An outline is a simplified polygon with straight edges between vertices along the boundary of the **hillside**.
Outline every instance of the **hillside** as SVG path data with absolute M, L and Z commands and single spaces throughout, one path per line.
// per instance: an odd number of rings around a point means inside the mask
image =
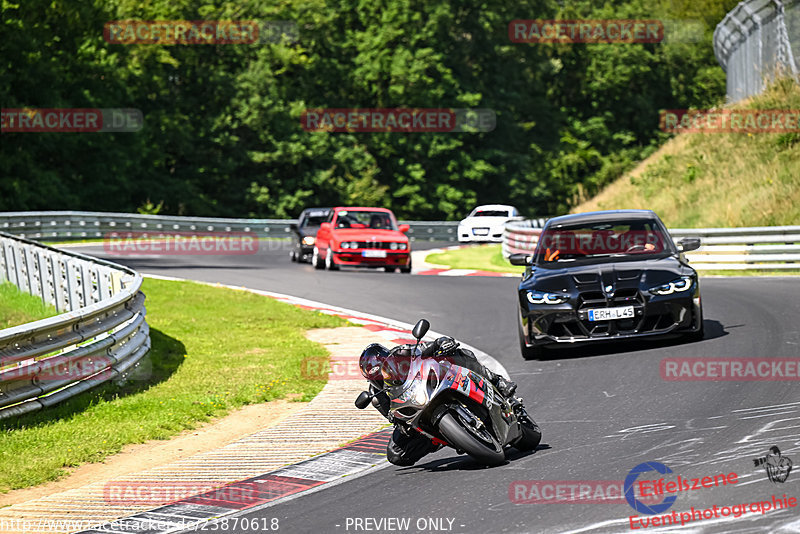
M 655 210 L 669 227 L 725 227 L 800 224 L 800 132 L 793 133 L 725 134 L 705 134 L 697 133 L 677 135 L 631 171 L 607 187 L 592 199 L 575 207 L 572 211 L 578 212 L 602 209 L 643 208 Z M 738 108 L 800 110 L 800 85 L 785 81 L 772 87 L 763 95 L 730 107 Z

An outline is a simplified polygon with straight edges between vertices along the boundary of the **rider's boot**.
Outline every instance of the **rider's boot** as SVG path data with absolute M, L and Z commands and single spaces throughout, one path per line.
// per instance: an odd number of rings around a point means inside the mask
M 514 393 L 517 388 L 517 384 L 514 382 L 506 379 L 502 376 L 487 369 L 489 381 L 498 389 L 503 396 L 509 399 L 513 398 Z

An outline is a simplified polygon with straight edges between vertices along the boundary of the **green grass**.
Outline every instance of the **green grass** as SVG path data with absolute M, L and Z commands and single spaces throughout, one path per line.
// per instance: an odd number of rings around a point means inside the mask
M 510 265 L 502 256 L 501 246 L 493 244 L 467 247 L 430 255 L 426 258 L 426 262 L 456 269 L 470 269 L 521 274 L 525 268 Z M 800 275 L 800 266 L 797 271 L 793 270 L 788 271 L 778 270 L 752 270 L 748 271 L 730 270 L 708 270 L 698 271 L 701 276 L 781 276 Z
M 327 353 L 323 347 L 306 339 L 303 331 L 313 328 L 340 326 L 346 324 L 342 319 L 299 308 L 251 293 L 189 282 L 177 282 L 146 279 L 143 289 L 147 297 L 147 318 L 151 328 L 152 349 L 148 360 L 121 386 L 107 385 L 85 393 L 51 409 L 30 414 L 17 419 L 0 421 L 0 492 L 37 485 L 63 476 L 66 468 L 89 462 L 97 462 L 121 450 L 124 445 L 155 439 L 166 439 L 243 405 L 285 398 L 308 401 L 324 387 L 325 379 L 309 380 L 302 375 L 301 364 L 307 358 L 327 358 Z
M 427 263 L 436 264 L 456 269 L 471 269 L 496 272 L 524 273 L 524 267 L 513 266 L 503 258 L 500 244 L 485 245 L 471 246 L 428 255 L 426 259 Z
M 655 210 L 669 227 L 731 227 L 781 225 L 796 225 L 800 219 L 800 132 L 790 133 L 708 133 L 690 133 L 676 136 L 632 171 L 610 185 L 594 198 L 574 208 L 573 213 L 607 209 L 642 208 Z M 774 109 L 793 110 L 800 109 L 800 85 L 784 79 L 753 100 L 735 104 L 732 108 Z
M 41 298 L 30 295 L 21 291 L 15 286 L 7 281 L 0 284 L 0 329 L 4 329 L 57 315 L 55 307 L 47 306 L 42 302 Z

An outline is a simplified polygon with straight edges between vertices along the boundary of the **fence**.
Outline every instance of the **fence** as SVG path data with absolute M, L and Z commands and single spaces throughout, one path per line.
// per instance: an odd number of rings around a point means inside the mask
M 44 303 L 54 306 L 61 314 L 54 317 L 6 329 L 0 330 L 0 419 L 34 411 L 58 403 L 95 386 L 126 375 L 138 364 L 150 348 L 149 328 L 145 320 L 144 294 L 140 290 L 143 277 L 134 271 L 113 263 L 70 252 L 61 251 L 0 231 L 0 282 L 9 281 L 23 291 L 41 298 Z
M 714 34 L 714 49 L 717 59 L 727 74 L 727 94 L 729 99 L 734 102 L 761 92 L 769 80 L 777 73 L 797 76 L 800 71 L 800 0 L 745 0 L 726 15 L 716 28 Z
M 700 237 L 702 245 L 699 249 L 685 254 L 694 269 L 701 270 L 767 270 L 800 269 L 800 226 L 778 226 L 772 227 L 713 228 L 705 229 L 671 229 L 670 233 L 676 242 L 685 237 Z M 502 247 L 503 254 L 506 258 L 513 253 L 532 253 L 536 246 L 541 229 L 524 224 L 508 223 L 505 230 Z
M 46 212 L 0 212 L 0 230 L 26 238 L 53 242 L 90 239 L 101 239 L 114 232 L 197 232 L 210 233 L 251 232 L 259 238 L 289 238 L 291 229 L 290 225 L 298 221 L 291 219 L 248 219 L 192 217 L 73 211 L 50 211 Z M 424 221 L 399 221 L 410 225 L 408 235 L 411 240 L 432 241 L 456 241 L 458 222 Z

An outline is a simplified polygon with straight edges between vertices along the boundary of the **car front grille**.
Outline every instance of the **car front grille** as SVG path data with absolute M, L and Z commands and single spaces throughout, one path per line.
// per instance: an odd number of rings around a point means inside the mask
M 605 338 L 621 335 L 640 334 L 666 330 L 676 325 L 670 313 L 645 315 L 646 299 L 637 288 L 625 288 L 616 290 L 613 297 L 608 297 L 600 291 L 584 291 L 579 293 L 578 300 L 577 313 L 561 313 L 548 322 L 545 330 L 546 334 L 555 338 L 576 339 Z M 606 321 L 588 321 L 588 309 L 633 306 L 635 317 L 630 319 L 621 319 Z
M 357 242 L 358 248 L 367 249 L 384 249 L 389 250 L 391 242 L 367 241 L 361 241 Z

